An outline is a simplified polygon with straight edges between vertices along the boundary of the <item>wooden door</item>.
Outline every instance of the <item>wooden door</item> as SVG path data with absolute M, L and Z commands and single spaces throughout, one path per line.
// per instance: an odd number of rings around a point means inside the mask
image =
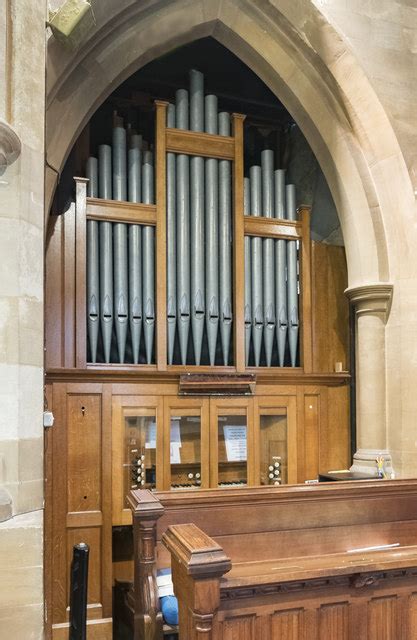
M 208 488 L 210 475 L 209 428 L 209 400 L 205 398 L 183 398 L 167 396 L 164 399 L 164 426 L 163 433 L 164 465 L 164 475 L 163 482 L 165 490 L 176 489 L 188 489 Z
M 113 525 L 132 524 L 131 513 L 126 501 L 126 497 L 132 488 L 163 489 L 164 448 L 163 443 L 163 398 L 156 396 L 114 396 L 112 404 L 113 427 L 112 472 L 113 483 L 112 488 L 112 517 Z
M 296 483 L 298 479 L 297 426 L 296 418 L 297 414 L 297 404 L 295 396 L 263 396 L 254 398 L 254 435 L 253 439 L 254 461 L 254 483 L 264 485 L 289 484 Z
M 253 471 L 254 467 L 253 450 L 253 398 L 210 398 L 210 487 L 215 488 L 220 486 L 247 485 L 255 485 Z

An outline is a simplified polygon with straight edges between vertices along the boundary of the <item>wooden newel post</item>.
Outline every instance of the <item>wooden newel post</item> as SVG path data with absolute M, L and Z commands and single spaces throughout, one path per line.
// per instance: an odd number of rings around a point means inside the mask
M 164 508 L 157 498 L 148 490 L 133 490 L 128 497 L 129 505 L 132 511 L 133 520 L 134 552 L 134 640 L 163 640 L 163 623 L 162 614 L 159 607 L 159 601 L 156 577 L 156 526 L 158 520 L 164 512 Z
M 213 636 L 213 620 L 220 603 L 220 578 L 231 569 L 231 562 L 221 547 L 213 540 L 193 524 L 171 525 L 161 539 L 163 543 L 171 553 L 172 573 L 175 594 L 178 600 L 179 608 L 179 640 L 211 640 Z

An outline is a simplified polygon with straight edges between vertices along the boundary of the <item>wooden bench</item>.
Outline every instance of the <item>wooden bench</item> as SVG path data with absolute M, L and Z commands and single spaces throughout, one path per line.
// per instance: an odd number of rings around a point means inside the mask
M 400 480 L 381 482 L 373 481 L 287 487 L 246 489 L 221 492 L 201 491 L 196 498 L 175 496 L 168 509 L 153 525 L 154 539 L 146 548 L 156 550 L 155 563 L 168 564 L 159 544 L 160 537 L 171 554 L 174 587 L 179 603 L 181 640 L 295 640 L 415 640 L 417 636 L 417 481 Z M 136 584 L 140 585 L 141 573 L 139 563 Z M 187 510 L 190 515 L 189 524 L 183 524 Z M 140 516 L 135 527 L 140 538 Z M 159 501 L 154 497 L 154 510 Z M 383 546 L 382 550 L 368 549 Z

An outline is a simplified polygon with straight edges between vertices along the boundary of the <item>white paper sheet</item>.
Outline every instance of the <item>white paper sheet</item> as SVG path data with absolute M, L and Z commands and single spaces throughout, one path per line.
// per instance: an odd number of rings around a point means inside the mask
M 147 431 L 147 435 L 145 444 L 145 448 L 148 449 L 156 449 L 156 435 L 157 433 L 156 422 L 151 422 L 148 426 Z
M 225 441 L 227 460 L 230 462 L 247 461 L 247 449 L 246 426 L 239 425 L 239 426 L 228 425 L 223 427 Z

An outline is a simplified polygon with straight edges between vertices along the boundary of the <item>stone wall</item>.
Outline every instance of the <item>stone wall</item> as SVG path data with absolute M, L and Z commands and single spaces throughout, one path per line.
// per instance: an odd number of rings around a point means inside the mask
M 21 150 L 18 159 L 7 155 L 11 148 L 6 146 L 6 162 L 11 162 L 0 176 L 0 479 L 4 504 L 9 500 L 11 513 L 4 506 L 1 517 L 13 516 L 0 524 L 0 637 L 27 640 L 43 637 L 43 431 L 42 421 L 43 401 L 43 221 L 44 197 L 45 32 L 46 3 L 41 0 L 0 0 L 0 147 L 16 136 Z

